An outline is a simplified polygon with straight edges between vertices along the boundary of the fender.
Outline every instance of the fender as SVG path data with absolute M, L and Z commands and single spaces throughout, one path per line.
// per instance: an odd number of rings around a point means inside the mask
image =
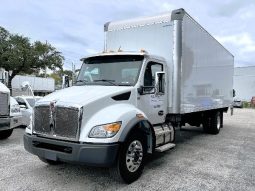
M 125 142 L 125 141 L 133 131 L 139 131 L 145 134 L 147 139 L 147 152 L 149 153 L 153 153 L 155 148 L 156 141 L 155 134 L 153 127 L 146 117 L 145 119 L 140 119 L 136 117 L 132 119 L 131 119 L 126 126 L 125 126 L 119 139 L 119 142 Z
M 133 105 L 126 103 L 118 103 L 111 105 L 99 110 L 95 113 L 88 119 L 84 118 L 87 122 L 82 126 L 80 134 L 80 142 L 101 143 L 109 143 L 124 142 L 126 138 L 133 129 L 139 125 L 140 129 L 147 134 L 148 138 L 147 139 L 149 143 L 148 148 L 152 148 L 153 144 L 153 140 L 155 140 L 155 137 L 152 126 L 144 113 Z M 89 138 L 89 134 L 92 128 L 98 125 L 110 123 L 120 121 L 121 121 L 122 125 L 119 131 L 114 137 L 110 138 Z M 141 114 L 145 117 L 142 119 L 137 117 L 137 114 Z

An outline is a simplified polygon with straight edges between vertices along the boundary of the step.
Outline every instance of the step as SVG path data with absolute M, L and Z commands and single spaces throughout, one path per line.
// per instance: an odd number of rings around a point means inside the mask
M 175 147 L 175 144 L 171 143 L 167 143 L 167 144 L 160 146 L 155 149 L 156 152 L 163 152 Z

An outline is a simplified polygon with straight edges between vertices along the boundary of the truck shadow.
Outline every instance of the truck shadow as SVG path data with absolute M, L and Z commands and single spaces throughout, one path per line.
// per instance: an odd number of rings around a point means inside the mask
M 63 164 L 55 166 L 50 166 L 46 164 L 40 164 L 40 170 L 35 172 L 37 178 L 42 176 L 46 174 L 51 177 L 54 177 L 54 182 L 59 185 L 63 184 L 63 180 L 65 180 L 65 185 L 69 183 L 73 185 L 77 184 L 83 187 L 87 187 L 92 190 L 101 190 L 105 188 L 119 189 L 127 185 L 123 183 L 115 181 L 110 177 L 110 174 L 108 168 L 92 167 L 81 165 L 63 163 Z M 188 126 L 176 131 L 176 147 L 170 150 L 163 153 L 156 153 L 147 157 L 145 163 L 145 168 L 144 173 L 150 169 L 154 169 L 154 170 L 158 169 L 167 164 L 169 160 L 175 160 L 174 158 L 176 154 L 180 153 L 181 147 L 190 142 L 195 138 L 210 136 L 204 133 L 202 127 L 190 127 Z M 114 181 L 114 187 L 110 182 Z
M 207 136 L 206 132 L 205 134 L 202 127 L 189 126 L 185 126 L 180 129 L 182 130 L 177 130 L 176 133 L 175 142 L 176 144 L 181 143 L 183 143 L 191 140 L 197 137 L 202 136 Z

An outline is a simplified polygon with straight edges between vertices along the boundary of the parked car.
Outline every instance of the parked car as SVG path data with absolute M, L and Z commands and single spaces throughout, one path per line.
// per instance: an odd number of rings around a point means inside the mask
M 243 101 L 241 99 L 235 98 L 233 102 L 233 107 L 238 108 L 243 108 Z
M 18 127 L 22 125 L 22 115 L 20 107 L 17 101 L 12 97 L 10 97 L 10 109 L 11 123 L 11 127 L 13 128 Z
M 32 97 L 34 96 L 18 96 L 14 98 L 17 100 L 17 101 L 21 109 L 22 117 L 22 125 L 24 126 L 28 126 L 30 123 L 30 118 L 32 114 L 33 108 L 36 102 L 42 98 L 43 97 L 38 96 Z

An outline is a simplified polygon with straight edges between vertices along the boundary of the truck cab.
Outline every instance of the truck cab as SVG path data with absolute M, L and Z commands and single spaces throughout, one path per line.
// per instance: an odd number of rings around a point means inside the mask
M 121 177 L 127 182 L 132 182 L 141 174 L 143 166 L 144 155 L 148 153 L 153 153 L 156 148 L 174 141 L 174 130 L 170 123 L 166 123 L 165 119 L 167 112 L 167 92 L 165 87 L 168 82 L 165 78 L 167 67 L 163 58 L 147 54 L 145 51 L 133 53 L 127 52 L 119 52 L 103 53 L 82 59 L 84 63 L 81 68 L 76 85 L 51 94 L 38 101 L 35 105 L 32 124 L 27 128 L 24 137 L 24 143 L 26 150 L 36 155 L 45 162 L 52 163 L 59 161 L 84 164 L 96 166 L 106 166 L 110 167 L 115 166 L 117 161 L 121 161 L 122 167 L 110 168 L 122 173 Z M 126 154 L 119 154 L 123 152 Z
M 150 118 L 150 122 L 153 124 L 161 123 L 165 120 L 163 115 L 167 113 L 167 102 L 165 88 L 168 82 L 163 78 L 156 78 L 156 75 L 166 75 L 167 66 L 163 58 L 148 54 L 142 51 L 143 52 L 131 53 L 127 52 L 105 53 L 83 59 L 84 62 L 77 80 L 77 85 L 86 85 L 91 86 L 95 85 L 112 86 L 120 86 L 131 90 L 130 98 L 131 102 L 130 103 L 142 111 L 143 111 L 147 118 Z M 124 99 L 119 101 L 126 101 Z M 159 87 L 155 87 L 156 84 Z
M 13 129 L 11 124 L 10 107 L 10 91 L 4 84 L 0 82 L 0 139 L 5 139 L 9 137 L 12 133 Z

